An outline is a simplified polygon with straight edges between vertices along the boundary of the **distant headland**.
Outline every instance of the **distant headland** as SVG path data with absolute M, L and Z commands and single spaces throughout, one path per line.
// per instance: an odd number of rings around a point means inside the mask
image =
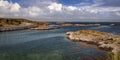
M 55 29 L 58 27 L 54 27 L 48 25 L 50 24 L 48 22 L 44 22 L 32 21 L 27 19 L 17 18 L 0 18 L 0 31 L 8 31 L 21 30 L 27 29 L 34 30 L 48 30 Z
M 62 26 L 100 26 L 104 25 L 100 23 L 99 22 L 93 23 L 87 23 L 89 22 L 85 23 L 78 23 L 64 22 L 53 22 L 56 24 L 52 24 L 52 22 L 42 22 L 30 20 L 21 18 L 0 18 L 0 31 L 3 31 L 1 32 L 5 31 L 9 31 L 22 30 L 26 29 L 35 30 L 51 30 L 60 28 Z M 110 26 L 120 26 L 119 23 L 115 24 L 113 23 L 107 24 Z

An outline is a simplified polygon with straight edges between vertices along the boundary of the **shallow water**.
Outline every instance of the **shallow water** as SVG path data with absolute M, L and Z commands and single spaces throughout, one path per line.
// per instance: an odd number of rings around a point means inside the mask
M 63 27 L 59 29 L 46 31 L 42 31 L 28 30 L 15 31 L 7 32 L 0 32 L 0 60 L 105 60 L 106 53 L 105 52 L 100 50 L 96 48 L 96 46 L 89 45 L 81 42 L 73 42 L 67 39 L 66 40 L 65 33 L 68 31 L 74 31 L 78 30 L 87 29 L 98 30 L 112 33 L 119 34 L 120 32 L 120 27 L 115 26 L 111 27 L 110 26 L 108 26 L 103 27 Z

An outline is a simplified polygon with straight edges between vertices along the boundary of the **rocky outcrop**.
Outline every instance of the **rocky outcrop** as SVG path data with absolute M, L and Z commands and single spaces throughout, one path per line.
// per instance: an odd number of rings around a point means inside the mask
M 58 25 L 65 26 L 101 26 L 101 24 L 78 24 L 66 23 L 62 23 Z
M 54 27 L 47 25 L 39 25 L 39 26 L 34 28 L 30 28 L 30 30 L 49 30 L 58 29 L 60 27 Z
M 0 32 L 10 31 L 21 30 L 32 28 L 34 28 L 38 26 L 30 23 L 24 23 L 26 24 L 15 25 L 7 27 L 0 27 Z
M 0 18 L 0 32 L 9 31 L 22 30 L 26 29 L 37 30 L 47 30 L 56 29 L 59 27 L 53 27 L 49 26 L 49 22 L 43 22 L 33 21 L 25 19 L 15 18 Z
M 66 34 L 68 39 L 69 39 L 73 41 L 82 41 L 90 44 L 94 44 L 98 46 L 100 49 L 105 49 L 103 50 L 111 51 L 115 54 L 119 53 L 120 51 L 120 35 L 117 35 L 109 33 L 103 32 L 92 30 L 79 30 L 81 31 L 71 32 L 67 32 Z

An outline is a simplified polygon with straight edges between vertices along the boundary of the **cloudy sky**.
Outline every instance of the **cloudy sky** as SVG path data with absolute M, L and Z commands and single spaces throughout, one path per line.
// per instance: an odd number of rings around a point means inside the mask
M 116 22 L 120 22 L 120 0 L 0 0 L 0 17 L 4 17 L 21 18 L 25 18 L 34 20 L 43 21 L 104 21 L 102 22 L 106 21 L 113 22 L 111 21 Z

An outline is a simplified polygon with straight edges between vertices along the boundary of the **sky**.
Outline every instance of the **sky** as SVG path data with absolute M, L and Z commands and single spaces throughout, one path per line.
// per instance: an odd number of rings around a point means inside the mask
M 17 18 L 23 18 L 39 21 L 78 21 L 83 22 L 81 21 L 86 22 L 88 21 L 93 22 L 120 22 L 120 0 L 0 0 L 0 17 Z

